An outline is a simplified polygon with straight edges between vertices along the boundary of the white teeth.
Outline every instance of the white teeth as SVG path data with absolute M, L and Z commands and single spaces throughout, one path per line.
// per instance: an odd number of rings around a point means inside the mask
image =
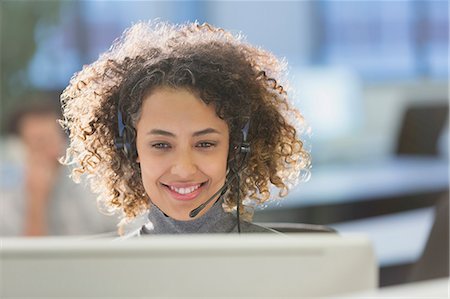
M 191 193 L 199 188 L 201 184 L 199 184 L 197 185 L 185 188 L 178 188 L 173 186 L 169 186 L 171 190 L 183 195 Z

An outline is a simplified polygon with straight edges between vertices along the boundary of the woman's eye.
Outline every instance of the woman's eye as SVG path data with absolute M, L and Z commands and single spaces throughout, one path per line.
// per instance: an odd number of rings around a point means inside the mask
M 151 145 L 153 147 L 151 148 L 160 149 L 169 149 L 171 147 L 170 144 L 166 143 L 155 143 Z
M 214 147 L 215 145 L 215 143 L 209 142 L 201 142 L 197 144 L 197 147 L 203 148 L 207 148 Z

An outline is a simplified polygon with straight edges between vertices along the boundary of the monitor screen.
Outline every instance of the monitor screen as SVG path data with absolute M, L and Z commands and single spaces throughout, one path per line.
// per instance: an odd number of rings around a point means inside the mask
M 271 235 L 267 234 L 235 235 L 213 235 L 153 236 L 126 240 L 108 239 L 83 240 L 66 237 L 25 239 L 9 238 L 1 239 L 1 286 L 0 297 L 47 297 L 71 298 L 90 297 L 119 297 L 124 298 L 147 297 L 190 297 L 194 298 L 235 297 L 274 297 L 326 296 L 375 289 L 378 284 L 378 272 L 372 246 L 365 236 L 314 235 L 310 234 Z

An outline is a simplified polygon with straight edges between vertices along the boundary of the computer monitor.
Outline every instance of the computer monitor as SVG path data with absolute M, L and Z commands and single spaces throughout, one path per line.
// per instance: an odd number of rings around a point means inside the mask
M 107 298 L 190 297 L 194 298 L 235 297 L 274 298 L 327 296 L 373 289 L 378 286 L 378 272 L 372 247 L 367 238 L 360 236 L 319 235 L 303 234 L 277 235 L 262 234 L 240 235 L 218 235 L 152 236 L 126 240 L 112 240 L 108 239 L 86 240 L 67 238 L 1 239 L 1 293 L 1 298 L 25 297 L 66 298 Z

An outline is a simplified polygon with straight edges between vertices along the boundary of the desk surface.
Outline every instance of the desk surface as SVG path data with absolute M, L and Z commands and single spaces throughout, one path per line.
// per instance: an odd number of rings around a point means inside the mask
M 378 289 L 374 291 L 350 294 L 345 296 L 333 297 L 331 298 L 449 298 L 449 278 L 447 277 L 427 281 L 423 281 L 388 287 Z
M 347 223 L 331 224 L 329 226 L 337 230 L 341 235 L 352 234 L 366 234 L 373 243 L 376 257 L 380 266 L 387 266 L 412 263 L 416 262 L 421 255 L 426 245 L 427 240 L 433 224 L 435 213 L 434 208 L 428 207 L 405 212 L 346 222 Z
M 312 169 L 312 173 L 310 181 L 301 184 L 291 191 L 285 199 L 270 201 L 267 205 L 267 209 L 278 209 L 295 208 L 328 204 L 335 204 L 399 196 L 430 192 L 447 189 L 449 185 L 449 179 L 448 160 L 431 158 L 394 158 L 362 164 L 354 164 L 323 166 Z

